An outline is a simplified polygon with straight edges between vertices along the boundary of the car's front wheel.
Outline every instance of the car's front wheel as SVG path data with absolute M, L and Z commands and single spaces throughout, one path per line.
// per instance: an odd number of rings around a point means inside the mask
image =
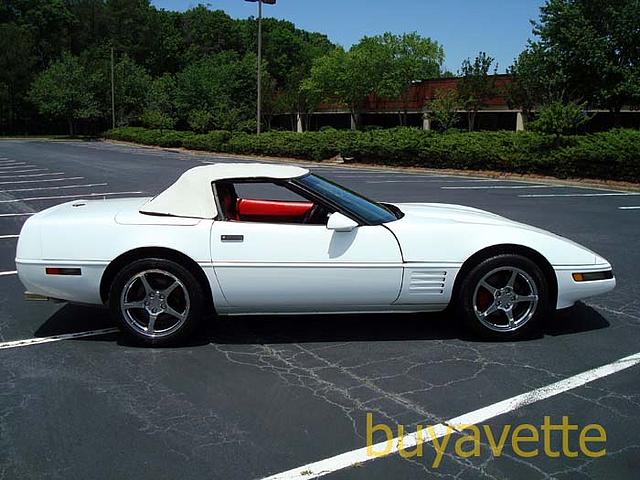
M 507 339 L 531 335 L 539 329 L 541 323 L 553 310 L 551 303 L 549 286 L 541 269 L 531 260 L 520 255 L 504 254 L 492 257 L 480 262 L 465 275 L 457 291 L 457 310 L 463 321 L 468 327 L 483 337 L 500 338 Z
M 121 326 L 123 330 L 135 338 L 149 345 L 164 346 L 174 344 L 189 335 L 199 323 L 203 310 L 203 293 L 201 285 L 191 272 L 180 264 L 169 260 L 161 259 L 143 259 L 131 263 L 117 274 L 110 289 L 109 300 L 110 310 Z

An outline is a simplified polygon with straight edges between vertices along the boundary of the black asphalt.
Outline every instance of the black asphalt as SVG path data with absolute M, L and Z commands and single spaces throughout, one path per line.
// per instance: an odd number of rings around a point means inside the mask
M 436 423 L 640 352 L 640 289 L 636 269 L 640 263 L 640 210 L 620 210 L 620 206 L 640 206 L 640 195 L 521 197 L 527 195 L 618 193 L 610 190 L 556 186 L 537 188 L 516 181 L 395 172 L 326 164 L 312 169 L 374 199 L 401 202 L 441 202 L 474 206 L 553 231 L 590 247 L 613 263 L 619 286 L 611 294 L 591 299 L 550 319 L 541 337 L 523 342 L 493 343 L 470 338 L 445 315 L 379 315 L 218 318 L 191 344 L 174 349 L 145 349 L 131 344 L 119 333 L 43 344 L 0 349 L 0 479 L 32 478 L 257 479 L 365 446 L 365 414 L 372 411 L 375 421 L 412 426 L 418 423 Z M 525 423 L 540 425 L 546 415 L 559 423 L 563 415 L 578 425 L 601 424 L 607 431 L 607 455 L 602 458 L 519 458 L 508 444 L 501 457 L 493 457 L 484 443 L 480 458 L 464 459 L 447 454 L 438 469 L 432 468 L 433 450 L 426 446 L 423 459 L 405 460 L 396 455 L 328 475 L 328 479 L 517 478 L 636 478 L 640 468 L 639 367 L 632 368 L 488 421 L 492 428 Z M 207 162 L 230 159 L 94 142 L 1 141 L 0 146 L 0 178 L 0 198 L 0 214 L 38 211 L 70 198 L 11 201 L 30 198 L 128 192 L 158 193 L 188 168 Z M 15 275 L 0 276 L 0 347 L 11 341 L 112 327 L 105 309 L 23 301 L 23 289 Z M 15 238 L 0 239 L 0 272 L 14 270 Z M 0 235 L 16 235 L 26 217 L 0 216 Z M 11 174 L 2 158 L 24 163 L 41 171 Z M 107 183 L 104 186 L 6 192 L 20 188 L 40 188 Z M 474 186 L 522 186 L 527 188 L 450 189 Z M 53 174 L 37 177 L 16 175 Z

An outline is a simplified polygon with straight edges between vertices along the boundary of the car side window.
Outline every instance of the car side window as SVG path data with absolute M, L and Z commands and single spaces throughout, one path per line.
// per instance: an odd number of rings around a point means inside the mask
M 221 217 L 228 221 L 279 224 L 326 225 L 327 219 L 330 212 L 323 206 L 313 202 L 290 189 L 285 184 L 270 182 L 243 182 L 221 181 L 215 183 L 218 207 L 221 211 Z

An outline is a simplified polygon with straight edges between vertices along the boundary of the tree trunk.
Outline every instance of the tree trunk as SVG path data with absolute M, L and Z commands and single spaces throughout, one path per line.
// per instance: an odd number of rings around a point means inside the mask
M 361 121 L 360 114 L 356 111 L 352 111 L 351 114 L 351 129 L 354 130 L 360 130 L 361 128 Z
M 409 92 L 410 86 L 407 86 L 407 87 L 402 95 L 403 111 L 402 109 L 401 120 L 401 125 L 403 126 L 407 126 L 408 124 L 408 114 Z
M 469 112 L 468 110 L 468 131 L 470 132 L 474 131 L 475 127 L 475 123 L 476 113 L 478 113 L 474 110 L 470 110 Z
M 71 136 L 75 135 L 74 134 L 74 123 L 73 119 L 69 118 L 68 120 L 69 134 Z

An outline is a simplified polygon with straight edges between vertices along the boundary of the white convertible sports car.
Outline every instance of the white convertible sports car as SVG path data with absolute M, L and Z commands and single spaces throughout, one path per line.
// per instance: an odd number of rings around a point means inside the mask
M 29 298 L 44 298 L 91 304 L 107 304 L 124 331 L 151 345 L 166 345 L 188 335 L 208 311 L 223 315 L 441 311 L 450 306 L 456 317 L 481 334 L 508 338 L 527 334 L 555 310 L 571 306 L 579 299 L 607 292 L 616 286 L 611 265 L 597 254 L 560 236 L 471 207 L 431 203 L 379 204 L 299 167 L 258 164 L 216 164 L 190 169 L 157 197 L 102 200 L 77 200 L 53 207 L 32 216 L 23 226 L 17 248 L 16 268 Z

